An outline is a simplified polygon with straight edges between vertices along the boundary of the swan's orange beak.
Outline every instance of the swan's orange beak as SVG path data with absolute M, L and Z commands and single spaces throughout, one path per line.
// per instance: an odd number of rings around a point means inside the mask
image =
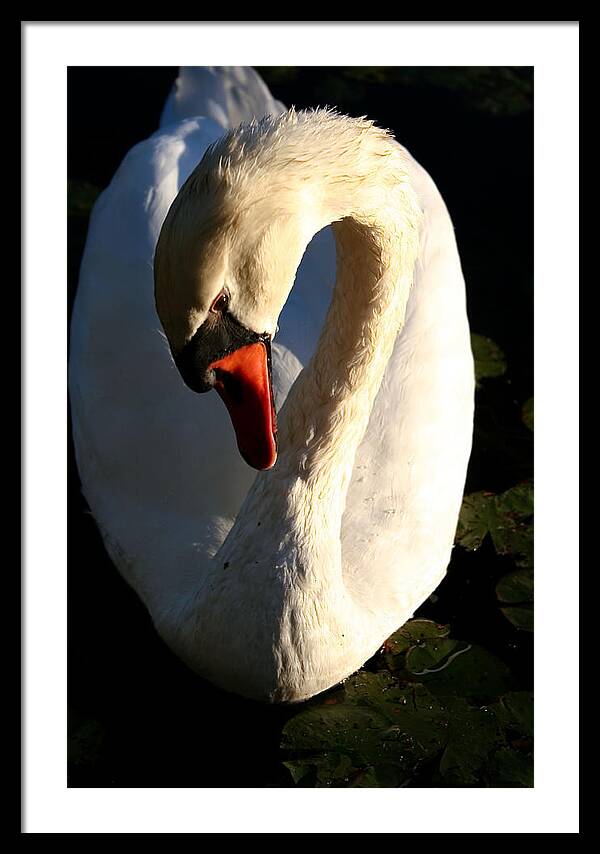
M 209 368 L 215 372 L 214 386 L 227 406 L 236 435 L 238 447 L 243 458 L 251 466 L 260 470 L 269 469 L 274 465 L 277 457 L 277 425 L 272 391 L 270 345 L 269 341 L 260 341 L 241 347 L 230 354 L 210 364 Z

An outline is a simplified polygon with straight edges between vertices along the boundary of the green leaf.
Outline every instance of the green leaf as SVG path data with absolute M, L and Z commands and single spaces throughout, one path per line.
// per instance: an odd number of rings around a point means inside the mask
M 534 628 L 534 624 L 533 609 L 524 607 L 511 607 L 501 607 L 502 612 L 511 623 L 518 629 L 525 631 L 533 632 Z
M 80 181 L 68 180 L 67 189 L 68 214 L 76 216 L 89 216 L 92 208 L 101 190 L 97 187 L 85 181 Z
M 520 766 L 510 771 L 509 762 L 518 765 L 519 761 L 501 757 L 497 766 L 492 759 L 499 749 L 521 747 L 522 738 L 529 747 L 532 726 L 531 697 L 527 692 L 511 692 L 511 675 L 505 664 L 483 648 L 446 637 L 449 628 L 426 620 L 412 620 L 393 635 L 399 669 L 395 672 L 362 670 L 347 679 L 335 695 L 335 703 L 329 694 L 288 721 L 284 728 L 281 746 L 288 752 L 285 763 L 296 785 L 303 787 L 395 787 L 409 785 L 424 768 L 439 767 L 438 771 L 430 771 L 441 786 L 486 786 L 491 777 L 518 775 Z
M 509 668 L 499 659 L 480 646 L 439 636 L 426 637 L 394 657 L 393 675 L 382 672 L 375 674 L 361 672 L 354 677 L 359 683 L 370 686 L 370 696 L 395 696 L 393 686 L 398 684 L 397 677 L 401 679 L 403 696 L 406 697 L 406 683 L 412 683 L 412 687 L 424 686 L 437 697 L 464 697 L 480 703 L 492 701 L 509 690 L 511 686 Z M 346 695 L 355 690 L 350 680 L 346 685 Z M 448 626 L 439 626 L 440 630 L 447 630 Z M 389 667 L 389 655 L 384 658 Z
M 346 682 L 346 692 L 349 703 L 361 706 L 369 706 L 384 716 L 393 726 L 388 729 L 387 736 L 401 747 L 401 753 L 406 754 L 405 758 L 414 762 L 423 760 L 438 751 L 445 741 L 447 726 L 447 713 L 444 705 L 421 684 L 402 687 L 393 678 L 386 674 L 373 674 L 363 671 Z M 385 759 L 384 754 L 374 758 Z M 383 749 L 389 752 L 389 745 Z
M 346 703 L 340 705 L 315 707 L 302 712 L 287 723 L 283 731 L 282 747 L 299 755 L 287 758 L 286 764 L 296 784 L 329 785 L 367 786 L 372 785 L 401 785 L 408 780 L 421 763 L 436 756 L 446 744 L 450 725 L 447 708 L 422 685 L 401 686 L 389 674 L 361 671 L 345 682 Z
M 473 333 L 471 335 L 471 346 L 474 359 L 476 385 L 480 386 L 480 380 L 490 378 L 495 378 L 504 375 L 506 371 L 506 363 L 504 354 L 495 342 L 484 336 Z
M 309 759 L 303 759 L 299 760 L 294 760 L 284 761 L 283 765 L 289 770 L 295 784 L 297 785 L 311 776 L 311 773 L 314 769 L 315 760 Z
M 521 736 L 533 737 L 533 693 L 525 691 L 510 692 L 501 697 L 499 702 L 490 707 L 496 715 L 503 727 Z
M 385 672 L 373 673 L 366 671 L 360 671 L 347 679 L 344 684 L 345 698 L 347 703 L 358 706 L 367 706 L 375 709 L 384 715 L 389 720 L 393 715 L 391 709 L 398 704 L 407 705 L 407 689 L 400 686 L 397 680 Z
M 301 780 L 312 770 L 316 775 L 316 784 L 331 784 L 348 775 L 350 766 L 357 771 L 386 764 L 392 764 L 404 780 L 422 759 L 439 750 L 440 744 L 427 730 L 426 737 L 435 744 L 421 744 L 423 727 L 427 728 L 418 715 L 411 719 L 394 719 L 394 705 L 367 693 L 365 706 L 355 706 L 351 702 L 343 705 L 316 707 L 303 712 L 288 721 L 284 728 L 281 746 L 286 750 L 326 754 L 325 758 L 305 755 L 291 757 L 288 761 L 294 763 L 293 774 Z
M 497 511 L 499 515 L 504 515 L 515 514 L 519 516 L 525 517 L 533 515 L 534 510 L 533 495 L 533 485 L 529 482 L 525 482 L 513 487 L 497 496 L 495 500 Z
M 384 788 L 397 787 L 402 785 L 410 779 L 410 774 L 393 765 L 383 764 L 382 765 L 368 766 L 364 769 L 360 769 L 352 774 L 348 779 L 348 788 L 364 788 L 379 787 Z
M 496 594 L 498 599 L 504 603 L 515 604 L 529 603 L 533 602 L 533 571 L 530 569 L 523 569 L 503 576 L 496 586 Z
M 495 516 L 494 494 L 487 492 L 476 492 L 464 497 L 461 508 L 457 527 L 456 542 L 469 551 L 478 549 L 494 524 Z
M 499 495 L 480 491 L 464 497 L 457 526 L 456 543 L 467 549 L 474 550 L 480 547 L 488 533 L 498 554 L 512 557 L 523 570 L 507 574 L 497 583 L 496 592 L 499 600 L 509 607 L 503 607 L 502 612 L 511 623 L 521 630 L 533 631 L 533 573 L 531 569 L 533 562 L 533 532 L 532 517 L 534 508 L 532 484 L 527 482 L 518 485 Z
M 384 650 L 393 655 L 397 655 L 404 652 L 419 642 L 429 639 L 447 637 L 450 631 L 449 626 L 422 619 L 409 620 L 409 621 L 387 639 L 384 645 Z
M 499 659 L 479 645 L 468 645 L 461 653 L 452 659 L 446 667 L 435 672 L 419 675 L 419 679 L 437 698 L 458 697 L 466 698 L 475 703 L 485 703 L 494 700 L 511 689 L 510 669 Z
M 533 562 L 533 528 L 530 517 L 533 513 L 533 490 L 530 483 L 522 483 L 499 495 L 486 492 L 478 492 L 468 495 L 463 499 L 456 532 L 456 543 L 469 550 L 475 550 L 480 547 L 485 537 L 490 534 L 497 554 L 514 556 L 517 565 L 529 567 Z
M 468 705 L 464 699 L 456 699 L 449 704 L 450 718 L 449 740 L 440 761 L 440 772 L 448 784 L 455 786 L 474 786 L 480 784 L 482 769 L 491 752 L 502 743 L 501 731 L 496 718 L 488 709 L 475 708 Z
M 524 569 L 506 574 L 496 585 L 496 594 L 499 600 L 510 607 L 502 607 L 502 613 L 516 628 L 533 632 L 533 569 L 533 526 L 531 520 L 533 513 L 533 489 L 530 483 L 522 483 L 497 496 L 487 492 L 475 492 L 464 497 L 456 531 L 456 542 L 464 548 L 473 550 L 478 548 L 489 533 L 497 554 L 510 556 Z
M 498 787 L 533 787 L 533 764 L 531 754 L 525 755 L 508 748 L 502 748 L 495 752 L 491 762 L 491 785 Z
M 522 420 L 528 428 L 532 431 L 534 430 L 534 401 L 533 397 L 526 401 L 523 405 L 521 414 Z
M 381 715 L 370 709 L 345 705 L 317 706 L 306 710 L 289 720 L 283 728 L 281 746 L 286 749 L 297 750 L 326 751 L 333 750 L 368 762 L 389 726 L 388 721 Z
M 384 656 L 387 667 L 393 672 L 397 672 L 403 670 L 405 666 L 405 654 L 414 647 L 419 646 L 429 641 L 433 641 L 445 638 L 449 633 L 450 629 L 448 625 L 439 624 L 429 620 L 416 619 L 409 621 L 386 641 L 384 645 Z
M 422 642 L 421 644 L 411 647 L 407 652 L 405 660 L 405 666 L 407 671 L 414 675 L 424 675 L 431 672 L 436 672 L 443 666 L 448 666 L 443 664 L 459 646 L 459 642 L 454 640 L 439 638 Z
M 283 763 L 289 770 L 296 785 L 311 783 L 317 786 L 337 785 L 346 783 L 357 770 L 347 755 L 333 752 L 327 752 L 318 756 L 288 761 Z

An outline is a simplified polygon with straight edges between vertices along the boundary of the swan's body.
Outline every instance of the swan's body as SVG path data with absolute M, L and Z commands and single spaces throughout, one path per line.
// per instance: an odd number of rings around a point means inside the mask
M 471 445 L 473 402 L 473 371 L 462 274 L 451 222 L 435 184 L 403 148 L 369 123 L 322 112 L 289 114 L 244 127 L 218 143 L 181 193 L 165 224 L 168 208 L 209 145 L 223 135 L 223 127 L 203 117 L 171 124 L 131 151 L 93 211 L 73 319 L 70 382 L 75 442 L 83 489 L 115 564 L 145 602 L 161 635 L 193 669 L 225 688 L 260 700 L 301 700 L 332 686 L 362 665 L 439 584 L 449 561 Z M 279 457 L 274 469 L 257 475 L 240 457 L 225 407 L 214 393 L 198 395 L 184 386 L 171 357 L 155 308 L 152 266 L 160 229 L 162 250 L 157 253 L 157 306 L 174 353 L 184 346 L 207 315 L 205 303 L 225 279 L 233 282 L 230 307 L 234 316 L 255 332 L 278 332 L 273 345 L 273 388 L 279 423 Z M 332 221 L 338 250 L 338 279 L 332 299 L 335 266 Z M 285 302 L 305 247 L 318 231 L 302 262 L 293 290 Z M 278 106 L 264 101 L 265 113 L 277 112 Z

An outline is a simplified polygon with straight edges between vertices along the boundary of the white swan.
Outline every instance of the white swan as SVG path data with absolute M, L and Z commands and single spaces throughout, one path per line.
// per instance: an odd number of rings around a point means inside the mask
M 115 564 L 145 602 L 162 637 L 194 670 L 226 689 L 260 700 L 298 702 L 328 688 L 358 669 L 439 585 L 449 561 L 471 445 L 474 383 L 463 279 L 450 217 L 432 180 L 401 145 L 369 122 L 324 111 L 282 113 L 264 89 L 264 120 L 246 124 L 223 136 L 223 127 L 208 118 L 185 119 L 167 126 L 131 151 L 93 211 L 72 323 L 70 381 L 75 447 L 84 492 Z M 169 349 L 189 384 L 202 390 L 215 382 L 230 409 L 241 453 L 258 468 L 273 467 L 258 474 L 241 459 L 227 411 L 215 393 L 197 394 L 184 385 Z M 279 324 L 271 355 L 278 436 L 273 423 L 266 352 Z M 337 246 L 337 277 L 332 297 L 333 265 L 330 222 Z

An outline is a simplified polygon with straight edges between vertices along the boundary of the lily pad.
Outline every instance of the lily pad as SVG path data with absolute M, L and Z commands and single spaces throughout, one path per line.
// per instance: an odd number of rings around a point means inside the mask
M 503 613 L 515 627 L 527 631 L 533 631 L 533 571 L 529 569 L 525 569 L 508 574 L 501 578 L 496 587 L 496 596 L 502 604 L 507 603 L 501 609 Z
M 346 685 L 347 702 L 361 706 L 368 706 L 384 716 L 391 725 L 387 731 L 386 742 L 392 741 L 401 748 L 405 766 L 413 766 L 435 754 L 441 747 L 446 739 L 447 721 L 447 711 L 444 705 L 421 684 L 405 686 L 400 684 L 388 674 L 373 674 L 362 672 L 353 677 Z M 388 742 L 374 759 L 381 761 L 389 758 L 390 746 Z
M 523 569 L 503 576 L 496 586 L 496 593 L 497 597 L 501 602 L 513 604 L 530 603 L 533 601 L 533 571 L 530 569 Z
M 314 786 L 327 785 L 334 785 L 338 783 L 345 783 L 357 770 L 348 756 L 342 753 L 327 752 L 320 755 L 309 758 L 288 761 L 283 763 L 289 770 L 296 785 L 306 784 Z
M 484 379 L 501 377 L 506 371 L 506 362 L 504 354 L 498 345 L 489 338 L 473 333 L 471 335 L 471 346 L 474 359 L 475 377 L 477 386 L 481 385 L 480 381 Z
M 430 640 L 437 640 L 447 637 L 450 630 L 449 626 L 422 619 L 417 619 L 409 621 L 386 640 L 383 649 L 387 666 L 393 671 L 403 669 L 405 661 L 404 654 L 410 649 L 425 643 Z
M 417 761 L 422 761 L 440 749 L 446 739 L 447 717 L 446 707 L 421 684 L 402 686 L 387 674 L 370 674 L 365 672 L 355 675 L 346 688 L 347 698 L 350 703 L 369 706 L 381 713 L 393 726 L 388 735 L 393 734 L 394 740 L 403 745 L 403 749 Z
M 385 655 L 385 661 L 393 675 L 376 674 L 380 682 L 368 682 L 373 688 L 373 693 L 383 692 L 387 695 L 392 690 L 393 676 L 400 678 L 401 684 L 408 683 L 424 686 L 437 697 L 463 697 L 482 703 L 498 697 L 511 689 L 509 668 L 499 659 L 482 647 L 444 637 L 428 637 L 420 641 L 393 658 L 393 668 L 389 663 L 389 656 Z M 374 679 L 373 674 L 362 673 L 355 676 L 367 679 Z M 442 625 L 439 630 L 450 628 Z
M 533 737 L 533 693 L 526 691 L 517 692 L 510 692 L 501 697 L 497 703 L 490 707 L 504 728 L 520 736 Z
M 414 676 L 421 676 L 436 672 L 447 666 L 451 656 L 459 646 L 459 641 L 444 638 L 436 638 L 424 642 L 419 645 L 411 647 L 407 652 L 405 662 L 406 669 Z
M 293 750 L 334 752 L 345 754 L 356 760 L 368 762 L 372 757 L 372 752 L 379 744 L 389 726 L 388 721 L 380 714 L 371 709 L 344 705 L 318 706 L 307 709 L 289 720 L 283 728 L 282 739 L 282 747 Z
M 387 639 L 384 645 L 384 649 L 394 654 L 398 654 L 423 641 L 430 639 L 447 637 L 450 632 L 450 627 L 446 625 L 436 623 L 430 620 L 422 619 L 414 619 L 409 621 Z
M 349 780 L 349 787 L 354 788 L 368 788 L 377 787 L 384 788 L 399 787 L 406 783 L 410 778 L 409 774 L 392 765 L 382 764 L 376 766 L 372 766 L 354 773 Z
M 288 721 L 283 731 L 282 747 L 297 754 L 285 762 L 297 785 L 304 785 L 307 780 L 314 779 L 313 785 L 346 785 L 353 786 L 384 785 L 401 785 L 410 779 L 419 765 L 439 754 L 447 742 L 450 723 L 448 709 L 422 685 L 402 686 L 388 674 L 374 674 L 364 671 L 350 678 L 345 685 L 346 701 L 343 705 L 308 709 Z
M 87 217 L 90 213 L 93 206 L 101 190 L 97 187 L 86 181 L 80 181 L 68 180 L 67 189 L 68 215 Z
M 531 754 L 523 754 L 508 748 L 500 748 L 493 756 L 491 763 L 491 785 L 498 787 L 533 787 L 533 763 Z
M 465 497 L 462 504 L 456 534 L 456 543 L 469 550 L 475 550 L 479 548 L 486 536 L 490 535 L 497 553 L 514 557 L 517 565 L 528 567 L 533 563 L 533 528 L 531 522 L 533 511 L 533 491 L 530 483 L 523 483 L 498 495 L 487 492 L 476 492 Z
M 527 427 L 533 432 L 534 426 L 534 401 L 533 397 L 526 401 L 523 405 L 521 414 L 522 420 Z
M 465 496 L 463 500 L 460 512 L 456 536 L 456 542 L 466 549 L 473 551 L 479 548 L 495 523 L 496 514 L 494 502 L 495 494 L 481 491 Z
M 439 761 L 439 774 L 443 785 L 475 785 L 483 775 L 483 767 L 493 751 L 508 744 L 503 736 L 503 726 L 514 726 L 514 720 L 524 713 L 519 695 L 509 694 L 510 679 L 507 667 L 483 648 L 450 639 L 425 637 L 402 653 L 410 666 L 427 661 L 433 667 L 412 673 L 406 665 L 400 674 L 361 671 L 344 682 L 344 700 L 307 709 L 286 723 L 282 745 L 291 754 L 285 763 L 297 786 L 407 786 L 424 764 Z M 482 708 L 482 704 L 491 701 L 497 703 Z M 505 698 L 505 705 L 500 704 L 499 697 Z
M 498 598 L 503 605 L 502 612 L 515 627 L 528 631 L 533 631 L 533 573 L 531 568 L 533 564 L 533 530 L 532 519 L 534 506 L 532 485 L 527 482 L 518 485 L 497 496 L 488 492 L 477 492 L 463 498 L 456 535 L 456 542 L 468 550 L 477 550 L 489 533 L 497 554 L 511 557 L 522 570 L 507 574 L 497 583 L 496 592 Z
M 481 779 L 480 772 L 492 751 L 502 743 L 501 729 L 495 716 L 486 709 L 474 708 L 461 699 L 456 699 L 451 704 L 450 726 L 448 742 L 440 761 L 439 772 L 450 785 L 474 786 L 479 784 Z
M 500 608 L 506 617 L 516 628 L 524 631 L 533 632 L 534 628 L 534 616 L 532 608 L 522 607 L 511 607 L 513 606 Z
M 529 482 L 524 482 L 498 495 L 496 499 L 497 512 L 502 515 L 513 514 L 525 517 L 533 515 L 534 510 L 533 493 L 533 485 Z
M 464 645 L 460 653 L 450 660 L 447 666 L 436 671 L 419 675 L 419 679 L 433 695 L 441 699 L 452 698 L 465 698 L 474 703 L 480 704 L 488 702 L 511 690 L 510 670 L 502 661 L 479 645 Z
M 488 768 L 489 785 L 501 787 L 533 787 L 533 693 L 527 691 L 509 692 L 500 698 L 498 702 L 492 705 L 489 709 L 496 717 L 503 731 L 505 744 L 491 756 Z

